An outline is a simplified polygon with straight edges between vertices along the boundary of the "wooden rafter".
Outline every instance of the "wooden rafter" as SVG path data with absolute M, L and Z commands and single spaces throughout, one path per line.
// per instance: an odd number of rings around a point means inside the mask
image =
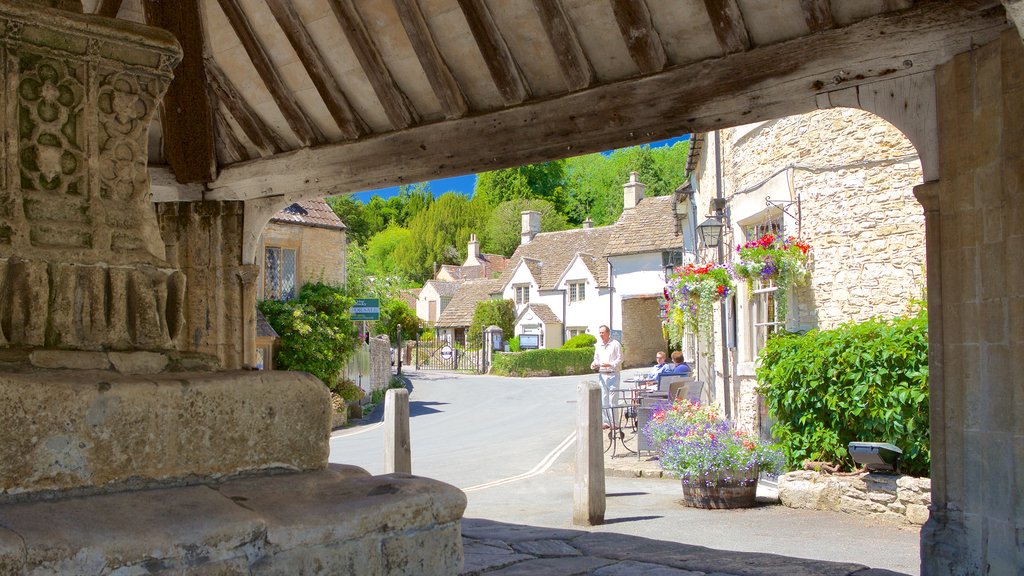
M 322 54 L 311 37 L 295 9 L 291 0 L 266 0 L 268 6 L 291 44 L 338 127 L 347 139 L 354 139 L 368 132 L 367 126 L 353 109 L 329 68 Z
M 667 59 L 660 37 L 654 26 L 650 13 L 645 0 L 611 0 L 612 9 L 622 37 L 625 41 L 631 57 L 644 74 L 658 73 L 666 67 Z
M 704 4 L 720 46 L 726 54 L 749 50 L 751 46 L 749 35 L 746 29 L 742 14 L 735 0 L 704 0 Z
M 390 122 L 395 129 L 402 129 L 419 122 L 419 118 L 411 103 L 396 83 L 385 63 L 376 45 L 368 32 L 362 19 L 351 0 L 328 0 L 356 56 L 374 91 L 381 103 Z
M 534 5 L 542 23 L 549 41 L 554 49 L 563 75 L 571 91 L 587 88 L 594 82 L 594 71 L 578 39 L 576 31 L 569 19 L 561 0 L 534 0 Z
M 468 105 L 461 89 L 437 47 L 420 8 L 417 0 L 392 0 L 395 6 L 407 35 L 435 95 L 438 99 L 446 118 L 451 119 L 462 117 L 468 112 Z
M 249 105 L 220 67 L 213 59 L 206 59 L 206 68 L 211 88 L 215 96 L 237 123 L 253 146 L 264 156 L 275 154 L 287 149 L 286 143 L 271 127 L 267 126 L 254 110 Z
M 303 145 L 308 146 L 324 143 L 325 138 L 319 128 L 306 114 L 297 103 L 287 85 L 272 63 L 264 47 L 257 37 L 238 0 L 218 0 L 219 3 L 246 52 L 289 126 Z
M 414 127 L 400 132 L 317 148 L 299 150 L 222 169 L 219 179 L 208 186 L 207 199 L 240 200 L 285 193 L 307 198 L 385 187 L 411 181 L 423 181 L 549 160 L 657 140 L 684 133 L 702 132 L 816 110 L 820 94 L 930 71 L 955 55 L 998 38 L 1008 27 L 1005 16 L 994 11 L 966 12 L 952 4 L 928 4 L 907 12 L 885 14 L 846 26 L 720 58 L 670 67 L 661 73 L 608 84 L 497 111 Z M 381 157 L 395 158 L 396 162 L 380 162 Z
M 506 105 L 513 105 L 521 103 L 530 98 L 530 90 L 527 82 L 493 19 L 491 12 L 483 0 L 459 0 L 459 4 L 480 50 L 493 80 Z
M 226 165 L 250 159 L 247 149 L 232 128 L 225 117 L 225 113 L 220 110 L 214 112 L 216 131 L 218 139 L 222 146 L 226 157 L 222 159 Z
M 831 0 L 800 0 L 805 20 L 809 29 L 812 33 L 831 28 L 834 26 L 834 20 L 831 8 Z
M 183 59 L 174 72 L 174 77 L 163 100 L 162 124 L 165 159 L 180 183 L 209 182 L 216 178 L 217 170 L 214 125 L 210 100 L 207 90 L 203 59 L 204 41 L 199 0 L 180 0 L 173 4 L 156 0 L 144 0 L 143 6 L 147 23 L 169 31 L 177 38 L 183 49 Z
M 112 18 L 116 17 L 120 9 L 123 0 L 100 0 L 96 8 L 95 13 L 97 15 Z

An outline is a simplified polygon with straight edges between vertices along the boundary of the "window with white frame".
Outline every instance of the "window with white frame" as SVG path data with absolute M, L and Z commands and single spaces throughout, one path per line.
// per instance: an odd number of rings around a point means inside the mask
M 777 331 L 782 329 L 783 325 L 778 319 L 777 308 L 777 299 L 778 287 L 773 284 L 764 284 L 759 286 L 755 285 L 753 296 L 749 301 L 748 309 L 749 341 L 749 361 L 755 360 L 759 352 L 763 348 L 769 337 Z
M 581 334 L 585 334 L 587 331 L 587 327 L 567 327 L 567 334 L 568 338 L 572 338 Z
M 579 302 L 585 300 L 585 288 L 586 284 L 585 281 L 575 281 L 567 283 L 569 294 L 569 302 Z
M 529 288 L 529 284 L 523 284 L 514 286 L 515 302 L 518 305 L 525 304 L 529 303 L 529 296 L 530 292 Z
M 286 300 L 296 297 L 297 289 L 296 277 L 297 273 L 297 250 L 274 246 L 265 246 L 263 299 Z

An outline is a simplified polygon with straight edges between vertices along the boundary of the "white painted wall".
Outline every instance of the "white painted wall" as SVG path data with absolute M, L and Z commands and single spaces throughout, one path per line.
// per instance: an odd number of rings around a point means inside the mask
M 596 336 L 599 326 L 608 322 L 608 294 L 601 295 L 594 277 L 584 263 L 578 258 L 574 258 L 557 286 L 563 292 L 566 304 L 564 323 L 564 327 L 586 327 L 589 334 Z M 581 281 L 585 281 L 585 298 L 582 302 L 569 303 L 568 283 Z M 562 314 L 559 302 L 559 309 L 552 308 L 558 315 Z
M 437 317 L 440 313 L 440 296 L 434 287 L 431 283 L 427 283 L 422 289 L 417 298 L 416 305 L 416 313 L 417 317 L 424 321 L 433 322 L 437 320 Z M 430 318 L 430 305 L 432 301 L 434 304 L 434 317 Z

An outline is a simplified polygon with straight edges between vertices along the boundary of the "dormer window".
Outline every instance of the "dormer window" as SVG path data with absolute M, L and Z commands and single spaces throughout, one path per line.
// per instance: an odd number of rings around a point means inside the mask
M 584 301 L 585 299 L 585 290 L 586 282 L 581 280 L 582 281 L 574 281 L 567 283 L 569 295 L 569 303 Z
M 519 285 L 515 285 L 514 288 L 515 297 L 515 301 L 517 305 L 528 304 L 530 300 L 529 298 L 530 292 L 529 288 L 529 284 L 523 284 Z

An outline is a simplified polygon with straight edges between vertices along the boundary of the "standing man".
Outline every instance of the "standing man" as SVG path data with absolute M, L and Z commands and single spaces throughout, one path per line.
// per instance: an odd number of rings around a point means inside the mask
M 602 411 L 603 419 L 603 428 L 607 429 L 615 425 L 611 407 L 619 405 L 619 373 L 622 360 L 621 346 L 618 341 L 611 339 L 609 326 L 603 325 L 599 329 L 599 339 L 595 344 L 595 352 L 591 368 L 598 370 L 600 383 L 602 391 L 602 405 L 606 408 Z

